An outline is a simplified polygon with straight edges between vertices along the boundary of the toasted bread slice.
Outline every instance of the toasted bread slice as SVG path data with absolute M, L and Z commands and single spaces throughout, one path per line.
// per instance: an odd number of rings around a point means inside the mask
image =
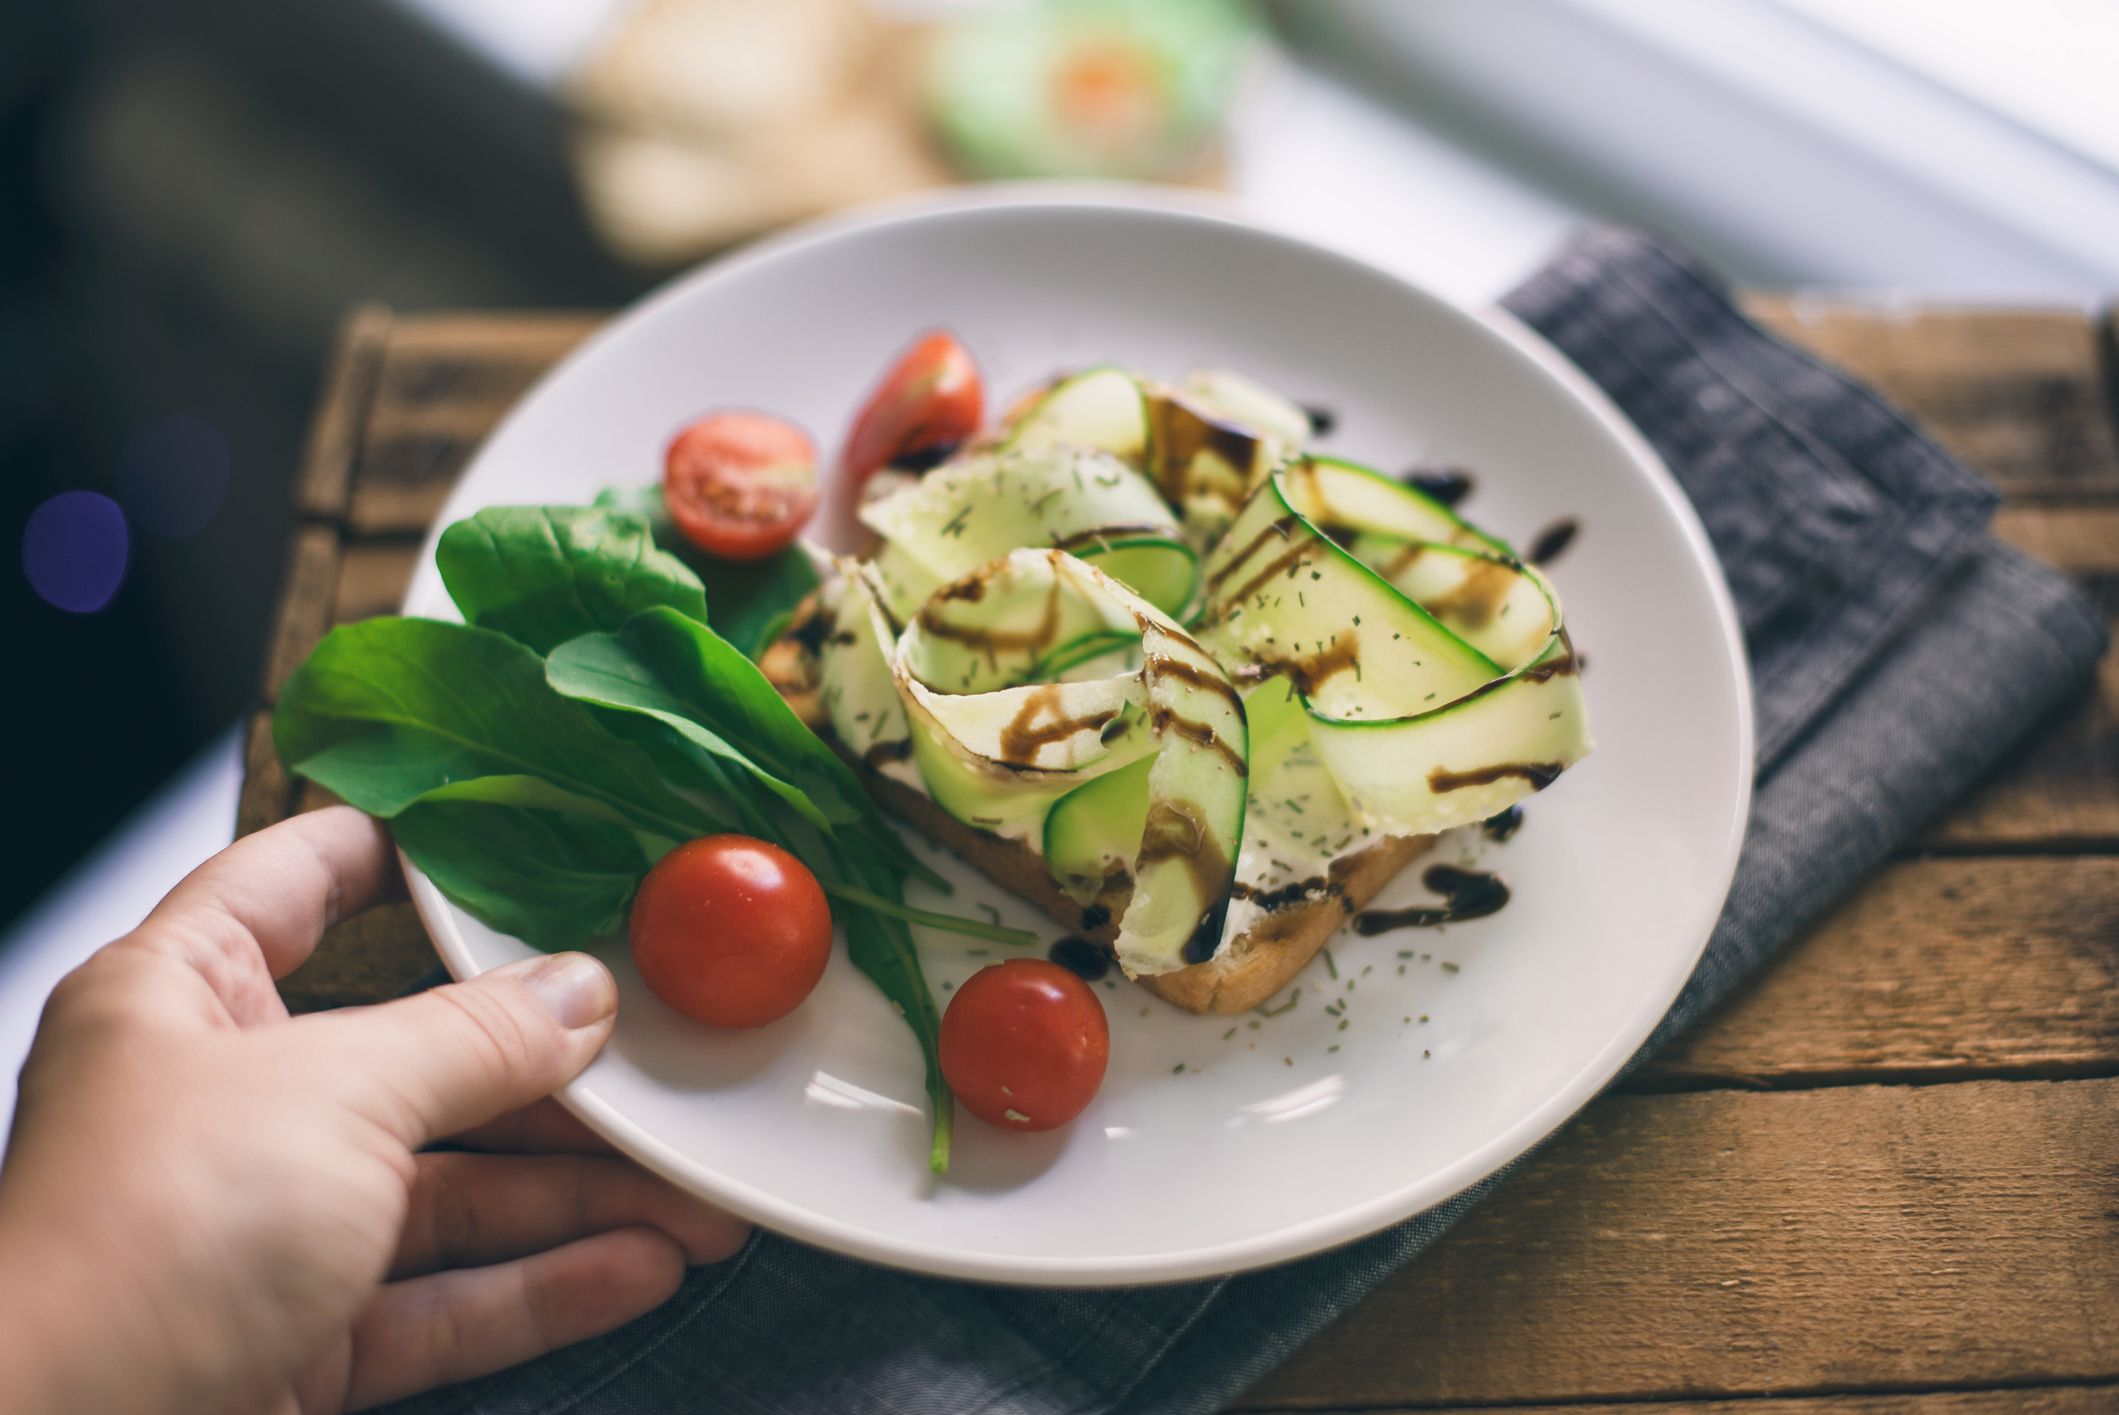
M 1141 985 L 1173 1005 L 1198 1013 L 1238 1013 L 1259 1006 L 1289 982 L 1352 914 L 1365 907 L 1400 870 L 1433 845 L 1434 836 L 1386 837 L 1334 859 L 1323 887 L 1271 907 L 1212 959 L 1171 972 L 1137 979 Z M 1086 908 L 1058 888 L 1039 854 L 1022 844 L 969 825 L 948 814 L 932 798 L 849 757 L 850 762 L 877 803 L 933 841 L 951 850 L 1008 890 L 1036 904 L 1062 926 L 1109 948 L 1131 896 L 1130 879 L 1116 879 Z M 838 748 L 817 696 L 813 659 L 793 638 L 781 640 L 761 661 L 761 668 L 795 710 L 826 741 Z
M 1325 887 L 1270 909 L 1212 959 L 1168 973 L 1141 978 L 1137 981 L 1161 998 L 1194 1013 L 1246 1012 L 1267 1000 L 1301 970 L 1345 920 L 1368 903 L 1397 872 L 1432 845 L 1432 836 L 1385 838 L 1333 861 Z M 931 839 L 949 849 L 1006 888 L 1040 907 L 1063 927 L 1109 947 L 1132 891 L 1129 879 L 1110 884 L 1087 909 L 1056 887 L 1040 855 L 1022 844 L 967 825 L 946 813 L 928 796 L 857 763 L 865 784 L 881 805 Z

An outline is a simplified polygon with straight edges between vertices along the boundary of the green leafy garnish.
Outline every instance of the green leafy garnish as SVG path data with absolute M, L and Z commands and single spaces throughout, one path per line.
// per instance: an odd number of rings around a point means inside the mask
M 640 877 L 673 844 L 699 835 L 736 830 L 779 843 L 804 861 L 834 901 L 852 959 L 904 1016 L 922 1050 L 934 1123 L 931 1167 L 947 1169 L 953 1103 L 939 1069 L 939 1013 L 919 964 L 910 923 L 1016 944 L 1027 934 L 903 904 L 904 879 L 939 880 L 883 821 L 850 769 L 798 719 L 720 622 L 764 648 L 771 625 L 816 582 L 811 568 L 732 567 L 754 581 L 731 614 L 683 558 L 656 546 L 655 515 L 618 506 L 492 508 L 446 529 L 436 555 L 446 584 L 469 623 L 387 617 L 335 628 L 287 683 L 274 717 L 275 744 L 289 769 L 389 823 L 397 843 L 452 901 L 488 925 L 547 949 L 620 934 Z
M 635 488 L 608 488 L 597 496 L 595 506 L 626 511 L 645 518 L 656 546 L 688 564 L 701 581 L 709 608 L 705 620 L 726 640 L 754 660 L 786 631 L 800 602 L 816 588 L 820 580 L 813 560 L 800 544 L 791 545 L 769 557 L 753 562 L 732 562 L 703 554 L 682 536 L 667 513 L 662 486 L 654 485 Z
M 636 514 L 593 507 L 508 506 L 487 508 L 446 528 L 436 547 L 436 562 L 449 593 L 468 622 L 497 630 L 541 653 L 580 634 L 616 628 L 636 612 L 662 604 L 701 622 L 707 618 L 707 600 L 700 580 L 679 558 L 655 547 L 647 520 Z

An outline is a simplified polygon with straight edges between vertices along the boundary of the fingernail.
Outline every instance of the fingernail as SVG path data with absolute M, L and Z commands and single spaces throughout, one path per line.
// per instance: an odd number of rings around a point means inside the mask
M 605 965 L 586 953 L 569 952 L 531 961 L 522 971 L 522 981 L 543 1008 L 564 1027 L 577 1030 L 594 1024 L 614 1014 L 618 999 L 614 980 Z

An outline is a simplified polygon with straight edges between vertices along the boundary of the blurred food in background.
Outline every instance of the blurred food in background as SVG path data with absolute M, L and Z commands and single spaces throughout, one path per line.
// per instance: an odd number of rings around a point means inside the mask
M 1216 168 L 1225 112 L 1258 32 L 1249 7 L 1230 0 L 1051 0 L 978 14 L 942 29 L 933 39 L 927 70 L 927 104 L 945 148 L 964 173 L 977 177 L 1090 177 L 1159 180 L 1203 179 Z
M 1076 177 L 1213 182 L 1219 173 L 1225 114 L 1261 32 L 1256 15 L 1238 0 L 1050 0 L 971 8 L 928 18 L 859 0 L 642 0 L 621 14 L 564 86 L 576 122 L 571 154 L 589 217 L 611 252 L 644 267 L 673 265 L 764 229 L 861 201 L 969 178 Z

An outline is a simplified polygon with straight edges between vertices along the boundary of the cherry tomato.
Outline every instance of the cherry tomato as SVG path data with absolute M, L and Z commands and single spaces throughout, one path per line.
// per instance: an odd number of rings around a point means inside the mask
M 667 450 L 664 481 L 667 510 L 682 533 L 705 553 L 741 562 L 763 558 L 788 546 L 818 505 L 816 448 L 806 433 L 784 420 L 757 412 L 725 411 L 707 415 L 680 431 Z
M 856 489 L 878 470 L 909 454 L 960 444 L 978 430 L 983 414 L 984 397 L 981 376 L 967 349 L 948 332 L 936 331 L 924 335 L 894 365 L 875 388 L 853 422 L 842 453 L 841 466 L 851 488 Z
M 1109 1049 L 1108 1025 L 1101 1004 L 1091 987 L 1071 971 L 1045 960 L 1023 958 L 989 966 L 976 973 L 957 990 L 943 1017 L 938 1041 L 944 1077 L 966 1109 L 991 1125 L 1015 1131 L 1047 1131 L 1072 1121 L 1091 1102 L 1105 1074 Z
M 631 905 L 628 933 L 635 964 L 653 994 L 690 1017 L 719 1027 L 760 1027 L 789 1013 L 809 995 L 823 973 L 831 948 L 831 919 L 826 898 L 812 873 L 787 851 L 765 841 L 733 834 L 697 838 L 672 849 L 648 872 Z

